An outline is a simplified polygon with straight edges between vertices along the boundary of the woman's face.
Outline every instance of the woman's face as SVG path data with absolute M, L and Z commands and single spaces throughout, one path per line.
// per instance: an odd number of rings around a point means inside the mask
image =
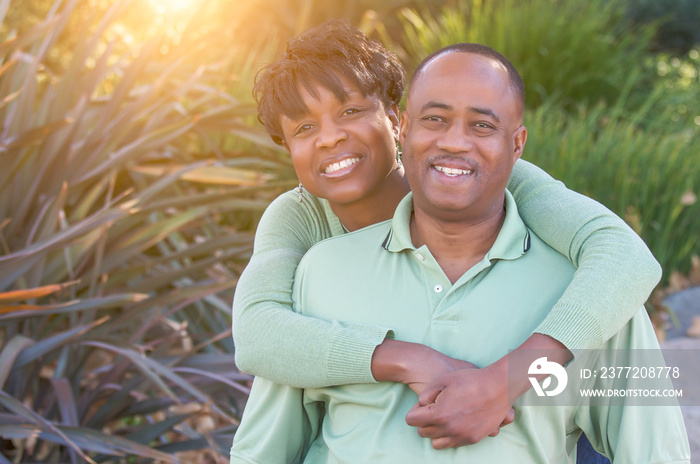
M 281 120 L 285 146 L 290 153 L 296 173 L 304 188 L 314 195 L 328 200 L 332 205 L 347 206 L 363 201 L 373 201 L 373 195 L 378 195 L 386 178 L 396 166 L 396 139 L 398 132 L 398 108 L 385 108 L 379 97 L 373 95 L 363 96 L 361 91 L 347 80 L 341 79 L 348 96 L 345 102 L 340 102 L 331 91 L 319 85 L 315 88 L 318 98 L 312 95 L 301 85 L 298 90 L 309 111 L 294 119 L 282 115 Z

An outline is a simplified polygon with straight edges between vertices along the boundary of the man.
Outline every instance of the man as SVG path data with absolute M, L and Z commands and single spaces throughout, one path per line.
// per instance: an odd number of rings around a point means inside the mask
M 409 88 L 406 110 L 401 118 L 400 136 L 404 151 L 404 164 L 412 192 L 400 204 L 392 220 L 323 242 L 310 250 L 301 262 L 295 282 L 294 301 L 305 315 L 346 322 L 392 327 L 399 340 L 426 344 L 456 359 L 468 359 L 479 366 L 490 365 L 526 340 L 567 286 L 574 272 L 572 265 L 525 228 L 506 186 L 513 164 L 522 155 L 528 132 L 522 124 L 524 101 L 521 78 L 507 60 L 489 48 L 473 44 L 460 44 L 435 52 L 420 65 Z M 513 423 L 502 428 L 499 434 L 466 447 L 437 450 L 433 441 L 419 437 L 408 423 L 419 427 L 420 436 L 436 439 L 444 433 L 430 415 L 430 405 L 462 393 L 453 387 L 432 391 L 428 401 L 421 395 L 422 408 L 414 408 L 416 395 L 402 383 L 385 383 L 309 389 L 280 398 L 267 398 L 281 414 L 280 424 L 298 423 L 294 431 L 275 428 L 275 423 L 257 424 L 259 441 L 255 442 L 255 433 L 242 436 L 232 455 L 232 462 L 385 463 L 483 462 L 506 463 L 572 462 L 578 437 L 583 430 L 596 448 L 617 462 L 689 462 L 689 450 L 678 407 L 596 407 L 565 405 L 555 407 L 519 406 Z M 652 328 L 643 309 L 602 348 L 658 348 Z M 523 311 L 520 301 L 527 301 L 530 310 Z

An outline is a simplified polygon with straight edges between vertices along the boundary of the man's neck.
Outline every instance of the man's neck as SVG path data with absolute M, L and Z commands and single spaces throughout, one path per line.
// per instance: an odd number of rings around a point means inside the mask
M 426 245 L 449 280 L 453 284 L 472 267 L 481 261 L 493 245 L 499 233 L 505 217 L 505 209 L 500 209 L 480 221 L 445 221 L 430 216 L 419 210 L 415 210 L 411 219 L 411 234 L 413 245 L 417 247 Z

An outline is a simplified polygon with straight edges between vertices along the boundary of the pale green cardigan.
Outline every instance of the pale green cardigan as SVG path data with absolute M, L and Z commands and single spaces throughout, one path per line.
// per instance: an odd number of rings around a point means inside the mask
M 321 240 L 344 233 L 344 229 L 326 201 L 305 193 L 300 204 L 296 190 L 282 195 L 270 204 L 258 225 L 253 256 L 237 284 L 233 305 L 233 333 L 236 350 L 236 362 L 239 370 L 280 383 L 301 388 L 312 388 L 355 383 L 372 383 L 371 358 L 375 347 L 392 333 L 377 327 L 327 321 L 303 316 L 292 311 L 292 286 L 296 267 L 308 249 Z M 550 246 L 565 256 L 578 268 L 570 285 L 536 332 L 552 336 L 572 351 L 599 346 L 622 328 L 646 300 L 661 277 L 661 268 L 643 241 L 618 217 L 602 205 L 567 188 L 531 163 L 520 159 L 515 165 L 508 187 L 516 201 L 521 216 L 528 227 Z M 527 301 L 522 301 L 523 309 L 527 309 Z

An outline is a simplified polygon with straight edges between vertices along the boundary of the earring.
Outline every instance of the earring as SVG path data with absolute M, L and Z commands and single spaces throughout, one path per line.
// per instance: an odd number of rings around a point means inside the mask
M 402 151 L 398 142 L 397 140 L 396 151 L 396 157 L 397 167 L 401 167 L 402 165 L 402 158 L 401 160 L 402 155 Z
M 298 199 L 299 203 L 301 203 L 303 198 L 303 186 L 301 182 L 300 181 L 298 189 L 299 191 L 298 195 Z

